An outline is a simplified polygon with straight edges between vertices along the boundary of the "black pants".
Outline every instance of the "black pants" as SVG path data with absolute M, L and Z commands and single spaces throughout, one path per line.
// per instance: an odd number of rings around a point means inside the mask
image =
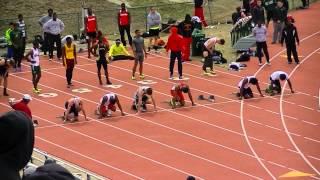
M 270 20 L 271 20 L 273 15 L 272 16 L 273 11 L 272 10 L 268 10 L 266 11 L 267 19 L 267 24 L 269 24 Z
M 69 85 L 73 84 L 71 82 L 73 74 L 73 71 L 75 63 L 74 60 L 70 60 L 66 59 L 66 77 L 68 85 Z
M 120 35 L 121 37 L 121 41 L 124 46 L 126 46 L 126 42 L 125 38 L 124 34 L 125 36 L 125 31 L 126 31 L 128 38 L 129 44 L 132 45 L 132 38 L 130 32 L 130 25 L 125 25 L 127 26 L 119 26 Z
M 24 37 L 22 38 L 23 42 L 22 53 L 21 51 L 22 55 L 23 56 L 24 56 L 26 45 L 26 37 Z
M 281 87 L 280 81 L 278 80 L 273 80 L 270 78 L 271 81 L 274 86 L 273 88 L 273 86 L 271 87 L 273 91 L 274 90 L 275 90 L 279 93 L 281 93 L 282 88 Z
M 141 106 L 144 110 L 145 109 L 148 107 L 146 105 L 148 100 L 148 96 L 144 95 L 143 94 L 141 105 Z M 136 96 L 135 95 L 135 99 L 133 103 L 132 108 L 134 110 L 138 110 L 138 103 L 139 99 L 138 98 L 140 97 Z
M 293 54 L 294 59 L 297 64 L 299 61 L 297 52 L 295 43 L 290 43 L 292 44 L 286 44 L 287 50 L 287 56 L 288 62 L 292 63 L 290 62 L 292 62 L 291 54 Z
M 305 7 L 309 6 L 309 0 L 301 0 L 303 5 L 303 7 Z
M 15 61 L 14 68 L 21 68 L 21 61 L 23 56 L 22 53 L 22 48 L 19 48 L 13 47 L 13 58 Z
M 266 61 L 269 62 L 269 54 L 267 44 L 266 42 L 256 42 L 257 48 L 257 53 L 259 60 L 260 64 L 262 61 L 262 49 L 264 53 L 266 58 Z
M 44 40 L 42 46 L 42 51 L 45 53 L 43 54 L 47 54 L 47 53 L 49 50 L 49 42 L 48 33 L 44 32 Z
M 246 88 L 244 88 L 243 92 L 243 96 L 246 98 L 252 98 L 253 97 L 253 93 L 250 87 Z
M 52 60 L 53 56 L 54 43 L 56 43 L 57 53 L 57 57 L 60 58 L 62 57 L 62 51 L 61 42 L 61 38 L 60 34 L 56 35 L 50 34 L 48 34 L 49 46 L 49 58 L 51 58 Z
M 113 61 L 122 60 L 135 60 L 135 57 L 126 55 L 116 55 L 118 56 L 113 56 L 113 60 L 112 58 Z
M 171 50 L 170 59 L 170 76 L 174 75 L 173 74 L 174 67 L 175 61 L 176 58 L 178 61 L 178 70 L 179 76 L 182 76 L 182 55 L 181 51 L 176 52 L 172 51 Z
M 206 68 L 210 68 L 211 72 L 213 69 L 213 62 L 212 55 L 209 55 L 206 57 L 205 58 L 202 69 L 204 70 L 202 71 L 206 71 Z

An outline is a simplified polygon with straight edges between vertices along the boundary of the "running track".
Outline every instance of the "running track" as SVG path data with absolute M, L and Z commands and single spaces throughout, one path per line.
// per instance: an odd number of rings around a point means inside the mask
M 89 88 L 91 92 L 81 94 L 73 92 L 65 86 L 64 68 L 57 62 L 48 62 L 46 56 L 42 58 L 42 77 L 40 84 L 43 92 L 59 94 L 53 98 L 44 98 L 33 94 L 33 100 L 30 106 L 33 111 L 34 118 L 39 120 L 40 126 L 36 128 L 36 147 L 108 178 L 117 179 L 182 179 L 189 175 L 193 175 L 200 179 L 275 179 L 288 172 L 295 170 L 312 174 L 314 179 L 320 179 L 320 134 L 318 130 L 320 126 L 318 106 L 319 73 L 320 43 L 320 25 L 315 17 L 320 17 L 320 3 L 315 3 L 309 10 L 293 12 L 302 42 L 299 48 L 300 61 L 304 61 L 299 66 L 286 64 L 286 59 L 280 56 L 286 53 L 279 45 L 269 45 L 269 50 L 272 57 L 271 66 L 263 66 L 260 70 L 256 59 L 251 60 L 247 69 L 237 73 L 218 68 L 218 77 L 204 77 L 200 75 L 201 64 L 197 62 L 188 63 L 184 64 L 184 75 L 190 78 L 189 82 L 194 98 L 201 94 L 208 95 L 213 93 L 216 97 L 216 103 L 196 100 L 197 106 L 191 107 L 189 101 L 186 108 L 171 110 L 166 102 L 170 97 L 170 89 L 175 82 L 168 79 L 168 60 L 165 54 L 150 55 L 145 63 L 145 72 L 147 79 L 157 82 L 153 85 L 159 112 L 149 112 L 137 117 L 130 109 L 133 93 L 139 85 L 130 79 L 132 62 L 128 61 L 113 62 L 109 67 L 112 82 L 123 86 L 118 89 L 111 89 L 98 85 L 95 61 L 86 58 L 84 54 L 79 54 L 78 61 L 79 63 L 74 72 L 74 88 Z M 240 101 L 231 94 L 237 90 L 236 86 L 242 76 L 256 74 L 262 83 L 262 90 L 266 87 L 270 73 L 281 69 L 290 74 L 296 94 L 290 94 L 287 86 L 280 96 L 259 98 L 258 94 L 255 99 Z M 98 120 L 93 111 L 102 95 L 112 90 L 119 95 L 124 110 L 128 115 L 124 117 L 119 117 L 120 112 L 114 113 L 112 118 Z M 75 95 L 84 99 L 89 120 L 71 124 L 64 124 L 56 117 L 62 114 L 64 101 Z M 11 73 L 9 91 L 11 97 L 20 98 L 22 94 L 27 93 L 32 94 L 31 75 L 26 62 L 23 73 Z M 0 97 L 1 113 L 10 109 L 7 105 L 7 98 Z

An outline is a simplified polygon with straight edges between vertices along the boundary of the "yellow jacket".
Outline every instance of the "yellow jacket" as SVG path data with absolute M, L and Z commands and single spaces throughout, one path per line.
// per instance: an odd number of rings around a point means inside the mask
M 115 44 L 113 44 L 110 49 L 109 52 L 109 56 L 113 56 L 124 55 L 130 55 L 124 46 L 121 44 L 118 46 Z

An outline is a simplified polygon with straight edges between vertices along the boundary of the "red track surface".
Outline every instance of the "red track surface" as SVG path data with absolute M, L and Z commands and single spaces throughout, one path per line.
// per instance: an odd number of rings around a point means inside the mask
M 266 66 L 259 70 L 256 59 L 252 60 L 246 70 L 237 73 L 218 68 L 218 77 L 206 77 L 200 76 L 201 64 L 197 62 L 187 63 L 183 65 L 185 76 L 190 78 L 189 83 L 195 98 L 200 94 L 214 94 L 216 98 L 216 103 L 197 102 L 197 107 L 190 107 L 190 101 L 185 108 L 173 110 L 164 101 L 169 99 L 170 94 L 169 90 L 175 82 L 168 80 L 168 60 L 163 54 L 149 56 L 145 64 L 145 72 L 147 79 L 157 81 L 154 85 L 155 95 L 159 109 L 157 113 L 146 113 L 138 117 L 130 110 L 131 98 L 138 85 L 135 81 L 130 81 L 132 62 L 126 61 L 112 63 L 109 67 L 112 83 L 124 85 L 119 89 L 109 89 L 98 85 L 95 61 L 87 59 L 83 53 L 79 55 L 79 63 L 74 72 L 74 88 L 89 88 L 92 92 L 80 94 L 76 94 L 66 87 L 64 68 L 60 64 L 53 62 L 48 62 L 46 58 L 42 58 L 43 77 L 40 82 L 43 92 L 59 94 L 54 98 L 43 98 L 34 95 L 31 105 L 35 119 L 39 120 L 40 126 L 36 128 L 36 147 L 101 175 L 114 179 L 184 179 L 188 174 L 204 179 L 273 179 L 293 170 L 314 174 L 314 178 L 320 178 L 320 142 L 318 100 L 318 90 L 320 86 L 320 73 L 319 69 L 320 27 L 319 20 L 314 17 L 320 17 L 320 3 L 316 3 L 309 10 L 293 12 L 300 35 L 303 40 L 299 48 L 302 62 L 296 70 L 296 65 L 287 65 L 286 59 L 281 57 L 286 52 L 278 45 L 269 45 L 270 53 L 273 57 L 271 66 Z M 276 70 L 283 70 L 290 74 L 296 94 L 290 94 L 287 88 L 280 97 L 268 97 L 242 101 L 237 100 L 231 93 L 237 90 L 236 86 L 242 76 L 256 74 L 262 82 L 262 88 L 266 87 L 270 73 Z M 110 91 L 116 92 L 119 96 L 125 111 L 131 115 L 124 117 L 120 117 L 118 112 L 111 118 L 98 121 L 93 112 L 101 96 Z M 65 100 L 75 95 L 84 99 L 90 121 L 71 124 L 63 124 L 56 116 L 62 114 Z M 31 93 L 31 75 L 29 71 L 20 73 L 11 73 L 9 89 L 11 97 L 20 98 L 23 93 Z M 0 101 L 1 113 L 10 110 L 6 105 L 8 98 L 1 97 Z M 24 71 L 29 70 L 28 66 L 24 66 Z

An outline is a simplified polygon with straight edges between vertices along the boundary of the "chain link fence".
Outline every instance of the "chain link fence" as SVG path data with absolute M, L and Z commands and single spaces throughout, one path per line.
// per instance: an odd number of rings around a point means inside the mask
M 163 3 L 137 7 L 127 8 L 131 14 L 132 21 L 131 28 L 131 32 L 134 32 L 135 29 L 146 31 L 146 27 L 147 15 L 149 12 L 150 7 L 155 6 L 162 17 L 162 23 L 167 23 L 169 19 L 177 20 L 179 21 L 183 20 L 186 14 L 193 14 L 194 8 L 194 4 L 190 2 L 186 3 Z M 231 5 L 226 4 L 226 1 L 214 0 L 209 0 L 208 4 L 205 6 L 204 11 L 206 19 L 208 24 L 213 25 L 220 23 L 222 24 L 231 21 L 231 15 L 236 7 L 233 7 L 233 4 L 242 4 L 241 1 L 230 0 Z M 109 9 L 99 10 L 94 12 L 98 19 L 98 25 L 100 30 L 105 34 L 109 36 L 109 39 L 113 39 L 119 36 L 117 21 L 117 14 L 119 9 L 112 7 Z M 73 34 L 80 35 L 83 27 L 83 19 L 81 12 L 63 14 L 59 13 L 58 18 L 62 20 L 65 24 L 65 28 L 63 35 Z M 41 35 L 41 29 L 38 21 L 42 16 L 28 17 L 26 14 L 24 18 L 26 25 L 29 42 L 36 35 Z M 0 19 L 0 36 L 3 36 L 6 29 L 7 29 L 10 22 L 16 22 L 18 19 Z M 290 9 L 295 9 L 301 5 L 301 0 L 289 0 Z M 316 1 L 318 0 L 310 0 L 310 3 Z

